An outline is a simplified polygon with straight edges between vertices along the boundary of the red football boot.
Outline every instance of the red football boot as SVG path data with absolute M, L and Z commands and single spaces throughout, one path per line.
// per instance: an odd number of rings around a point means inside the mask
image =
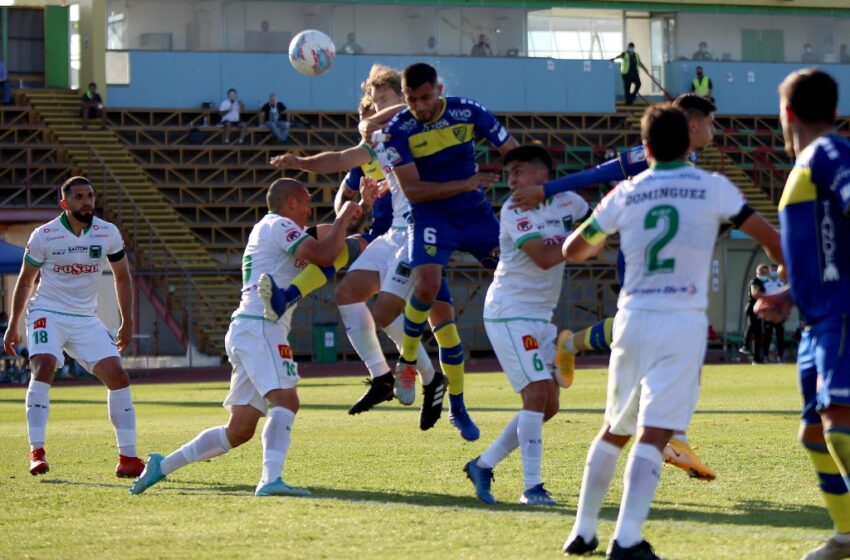
M 119 461 L 116 467 L 116 476 L 119 478 L 138 478 L 144 470 L 145 464 L 139 457 L 130 457 L 122 455 L 119 455 Z
M 30 451 L 30 465 L 29 470 L 30 474 L 35 476 L 44 474 L 49 471 L 49 466 L 45 458 L 45 452 L 44 448 L 38 448 Z

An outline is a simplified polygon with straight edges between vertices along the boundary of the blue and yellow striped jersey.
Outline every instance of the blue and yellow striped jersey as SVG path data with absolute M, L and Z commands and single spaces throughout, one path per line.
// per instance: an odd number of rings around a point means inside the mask
M 799 155 L 786 183 L 779 205 L 783 254 L 794 299 L 806 321 L 811 325 L 827 317 L 850 313 L 850 215 L 850 142 L 837 135 L 825 135 L 811 144 Z
M 406 109 L 394 117 L 387 126 L 386 131 L 391 137 L 385 144 L 389 161 L 394 168 L 414 162 L 423 181 L 444 182 L 469 178 L 476 173 L 475 152 L 475 139 L 483 137 L 496 147 L 501 147 L 511 136 L 492 113 L 475 101 L 458 97 L 446 97 L 442 101 L 442 109 L 431 122 L 420 122 Z M 480 204 L 484 199 L 483 192 L 467 192 L 447 199 L 422 203 L 415 205 L 449 209 L 456 211 Z

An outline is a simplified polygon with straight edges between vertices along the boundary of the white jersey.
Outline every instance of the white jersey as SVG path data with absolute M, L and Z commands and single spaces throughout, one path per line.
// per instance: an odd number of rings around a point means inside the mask
M 605 235 L 620 232 L 620 242 L 625 261 L 625 277 L 618 301 L 618 309 L 673 310 L 706 310 L 708 302 L 708 286 L 709 269 L 719 225 L 740 213 L 745 204 L 744 196 L 725 176 L 684 165 L 673 167 L 655 167 L 619 184 L 597 206 L 583 235 L 594 243 Z
M 242 273 L 243 281 L 240 304 L 233 316 L 261 319 L 264 313 L 264 308 L 257 289 L 257 283 L 262 272 L 269 274 L 277 285 L 282 288 L 288 287 L 297 274 L 309 264 L 293 256 L 296 248 L 308 235 L 304 229 L 288 218 L 270 212 L 252 228 L 242 260 Z M 296 306 L 292 306 L 283 316 L 280 322 L 288 324 Z
M 386 148 L 382 142 L 374 147 L 364 143 L 360 145 L 369 151 L 373 159 L 371 163 L 362 166 L 365 175 L 379 179 L 386 179 L 389 186 L 389 190 L 392 197 L 393 217 L 391 227 L 396 228 L 406 228 L 410 209 L 409 202 L 404 194 L 394 173 L 387 154 Z M 370 164 L 374 165 L 376 163 L 380 168 L 380 174 L 376 173 L 371 173 L 367 168 Z
M 40 280 L 29 305 L 29 310 L 46 310 L 76 315 L 94 316 L 96 310 L 98 289 L 102 273 L 107 268 L 107 257 L 122 257 L 125 244 L 116 226 L 97 217 L 92 222 L 78 237 L 73 232 L 64 211 L 60 216 L 34 230 L 26 247 L 25 260 L 31 265 L 40 269 Z
M 556 195 L 529 212 L 509 208 L 510 201 L 506 202 L 500 213 L 500 257 L 493 281 L 487 292 L 484 309 L 484 319 L 539 319 L 550 321 L 560 296 L 564 266 L 563 262 L 544 271 L 522 250 L 523 243 L 535 238 L 542 238 L 547 245 L 561 246 L 575 224 L 588 213 L 588 203 L 576 193 L 567 192 Z

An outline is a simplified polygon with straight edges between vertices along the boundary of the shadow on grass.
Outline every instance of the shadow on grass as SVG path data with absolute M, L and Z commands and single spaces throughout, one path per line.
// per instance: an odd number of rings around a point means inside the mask
M 58 479 L 44 479 L 40 480 L 41 484 L 84 487 L 100 488 L 129 490 L 130 485 L 130 481 L 128 480 L 127 484 L 123 485 L 119 483 L 104 483 Z
M 695 504 L 664 502 L 654 501 L 650 515 L 650 520 L 684 521 L 717 524 L 765 526 L 784 528 L 830 529 L 831 525 L 830 519 L 824 508 L 818 505 L 789 505 L 760 500 L 742 500 L 734 504 L 719 506 L 714 506 L 707 504 Z M 617 512 L 615 507 L 610 509 L 602 515 L 616 522 Z

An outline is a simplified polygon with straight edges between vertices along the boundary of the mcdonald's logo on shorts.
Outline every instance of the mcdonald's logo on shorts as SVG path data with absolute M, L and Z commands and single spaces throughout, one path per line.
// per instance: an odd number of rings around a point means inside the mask
M 292 360 L 293 358 L 291 347 L 288 345 L 278 345 L 279 354 L 282 359 L 288 360 Z
M 526 351 L 530 351 L 539 349 L 539 344 L 535 337 L 531 335 L 524 335 L 522 338 L 523 346 Z
M 46 328 L 46 318 L 42 318 L 36 319 L 33 324 L 33 329 Z

